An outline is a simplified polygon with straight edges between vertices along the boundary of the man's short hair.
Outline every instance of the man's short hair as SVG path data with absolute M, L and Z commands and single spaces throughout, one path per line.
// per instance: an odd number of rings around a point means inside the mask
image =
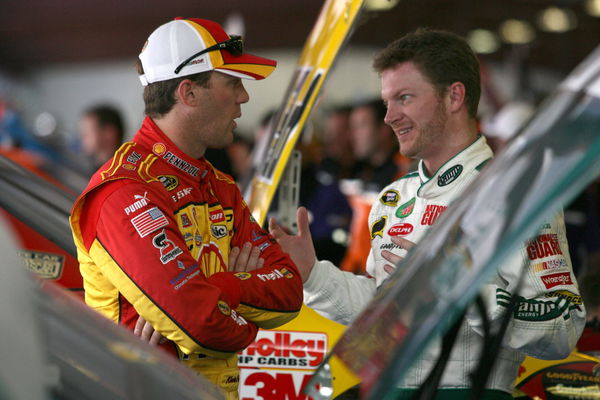
M 124 139 L 124 127 L 122 117 L 120 112 L 115 107 L 108 105 L 99 105 L 89 108 L 84 111 L 83 115 L 91 116 L 96 118 L 97 122 L 100 127 L 111 126 L 115 128 L 117 135 L 118 143 L 122 143 Z
M 380 73 L 385 70 L 392 68 L 401 63 L 408 62 L 414 63 L 425 77 L 436 87 L 439 95 L 445 94 L 448 86 L 455 82 L 461 82 L 465 86 L 466 96 L 465 102 L 470 116 L 475 119 L 481 92 L 479 61 L 467 42 L 459 36 L 450 32 L 436 30 L 420 29 L 415 32 L 406 35 L 390 44 L 375 57 L 373 64 L 374 69 Z
M 159 118 L 169 112 L 176 103 L 175 91 L 180 83 L 185 79 L 189 79 L 202 87 L 209 87 L 209 82 L 212 72 L 212 70 L 185 76 L 168 80 L 151 83 L 144 87 L 143 96 L 145 107 L 144 113 L 151 118 Z M 137 71 L 140 75 L 144 73 L 141 62 L 138 58 L 136 65 Z

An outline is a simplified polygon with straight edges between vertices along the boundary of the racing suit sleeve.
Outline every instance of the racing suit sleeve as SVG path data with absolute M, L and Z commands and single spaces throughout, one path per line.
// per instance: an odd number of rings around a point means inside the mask
M 482 293 L 491 323 L 497 323 L 505 313 L 511 297 L 516 292 L 522 268 L 523 268 L 523 282 L 517 298 L 517 304 L 505 335 L 503 345 L 539 359 L 561 359 L 567 357 L 574 348 L 585 324 L 585 311 L 571 264 L 566 237 L 562 213 L 558 213 L 552 221 L 544 224 L 539 234 L 531 240 L 526 242 L 524 247 L 501 267 L 493 282 L 483 287 Z M 481 320 L 470 311 L 467 315 L 468 322 L 477 332 L 481 333 Z
M 324 317 L 345 325 L 349 325 L 372 299 L 376 290 L 375 279 L 369 277 L 356 275 L 350 272 L 341 270 L 328 261 L 317 261 L 314 266 L 309 277 L 304 284 L 304 301 L 307 306 L 312 308 Z
M 225 289 L 210 283 L 201 266 L 192 256 L 164 199 L 150 190 L 147 185 L 131 181 L 120 181 L 104 185 L 96 191 L 107 191 L 100 195 L 87 198 L 85 206 L 93 214 L 92 209 L 96 209 L 97 219 L 93 236 L 85 245 L 90 256 L 101 269 L 101 273 L 127 300 L 144 319 L 166 338 L 176 343 L 185 354 L 200 353 L 215 357 L 228 357 L 250 344 L 256 336 L 257 327 L 237 314 L 235 310 L 239 302 L 239 287 L 231 286 Z M 132 211 L 131 203 L 134 198 L 140 198 L 140 208 Z
M 235 186 L 235 195 L 237 196 L 236 207 L 234 211 L 235 231 L 231 243 L 231 247 L 242 247 L 244 243 L 248 242 L 259 249 L 261 253 L 260 257 L 264 259 L 264 266 L 253 271 L 233 273 L 229 272 L 215 274 L 209 278 L 210 282 L 222 287 L 240 286 L 240 303 L 236 310 L 241 315 L 261 328 L 270 329 L 281 325 L 295 318 L 301 309 L 303 297 L 301 278 L 296 266 L 287 253 L 285 253 L 270 234 L 261 228 L 252 217 L 246 204 L 241 197 L 239 191 Z

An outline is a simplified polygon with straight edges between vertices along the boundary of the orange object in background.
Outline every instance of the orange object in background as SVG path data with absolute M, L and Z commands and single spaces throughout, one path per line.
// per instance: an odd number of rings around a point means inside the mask
M 345 256 L 341 263 L 340 268 L 342 270 L 364 275 L 366 272 L 366 263 L 371 247 L 371 241 L 368 223 L 368 218 L 373 202 L 373 198 L 360 194 L 352 194 L 347 196 L 348 200 L 353 212 L 353 216 L 350 231 L 349 245 Z

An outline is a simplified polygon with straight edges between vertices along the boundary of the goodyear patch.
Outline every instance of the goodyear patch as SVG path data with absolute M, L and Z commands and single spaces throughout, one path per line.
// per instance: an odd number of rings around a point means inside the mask
M 225 315 L 228 316 L 232 315 L 231 314 L 231 309 L 227 303 L 224 301 L 220 300 L 217 302 L 217 306 L 220 312 Z
M 370 231 L 371 237 L 371 239 L 373 239 L 377 236 L 383 238 L 383 233 L 387 220 L 387 216 L 383 216 L 378 220 L 372 224 Z

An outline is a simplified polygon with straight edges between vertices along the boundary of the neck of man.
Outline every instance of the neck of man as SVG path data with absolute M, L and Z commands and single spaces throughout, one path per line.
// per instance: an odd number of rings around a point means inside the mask
M 172 111 L 158 118 L 153 118 L 153 120 L 163 133 L 183 152 L 187 155 L 195 159 L 199 159 L 205 155 L 206 148 L 194 140 L 193 128 L 181 122 L 182 121 L 187 121 L 188 119 L 174 114 L 178 112 L 174 108 Z
M 473 143 L 477 138 L 478 134 L 476 121 L 471 119 L 465 124 L 459 124 L 455 126 L 448 126 L 445 136 L 447 140 L 441 143 L 422 159 L 428 176 L 431 176 L 448 161 Z

